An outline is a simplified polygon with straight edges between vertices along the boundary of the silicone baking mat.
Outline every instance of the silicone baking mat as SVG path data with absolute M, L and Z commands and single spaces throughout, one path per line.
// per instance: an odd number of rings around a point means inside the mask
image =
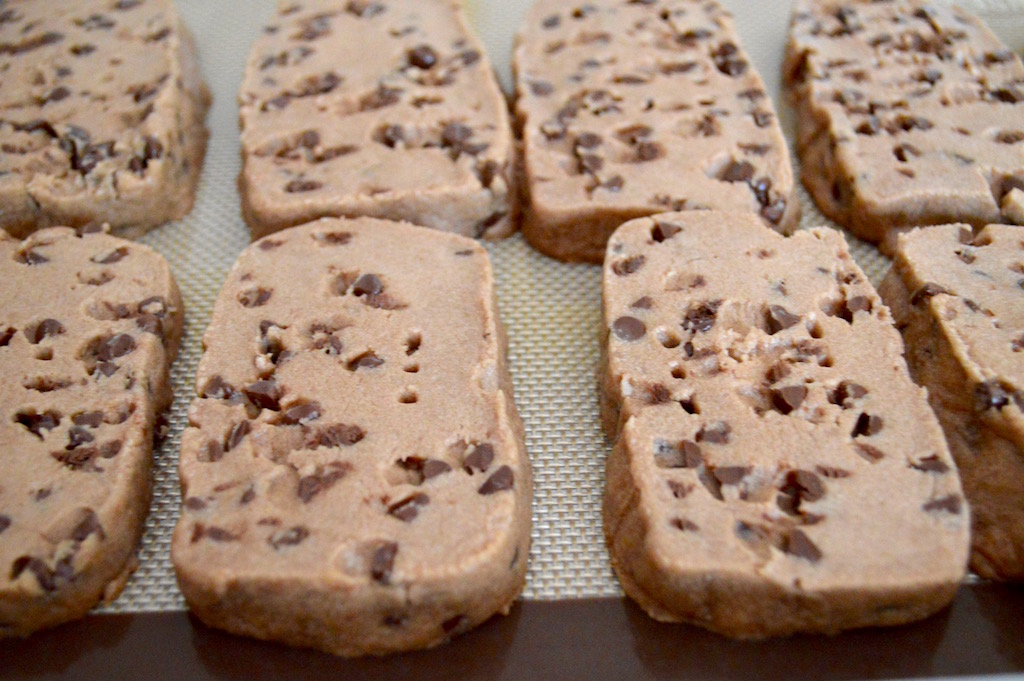
M 537 254 L 518 236 L 488 245 L 497 275 L 500 308 L 510 336 L 510 363 L 535 475 L 533 540 L 527 584 L 523 596 L 527 599 L 564 599 L 621 595 L 604 547 L 600 512 L 605 458 L 609 449 L 600 426 L 596 377 L 599 356 L 600 268 L 592 265 L 566 265 Z M 183 16 L 197 38 L 203 74 L 215 97 L 208 120 L 211 136 L 196 207 L 186 219 L 158 228 L 142 239 L 168 257 L 186 302 L 186 331 L 181 353 L 173 369 L 175 399 L 170 415 L 170 434 L 155 453 L 155 494 L 139 556 L 141 564 L 119 598 L 99 611 L 124 613 L 185 609 L 169 559 L 169 544 L 180 501 L 176 470 L 178 447 L 193 389 L 193 377 L 201 350 L 201 337 L 225 274 L 250 237 L 241 217 L 235 181 L 240 168 L 236 95 L 251 41 L 273 14 L 274 0 L 177 0 Z M 764 0 L 723 0 L 735 15 L 741 38 L 772 93 L 783 122 L 788 125 L 792 117 L 779 92 L 780 68 L 790 3 Z M 467 11 L 508 91 L 511 84 L 508 61 L 515 32 L 530 0 L 467 0 Z M 1024 0 L 961 0 L 960 4 L 980 14 L 1014 50 L 1024 48 Z M 889 263 L 871 247 L 851 240 L 856 258 L 877 284 Z M 804 226 L 827 224 L 803 193 Z

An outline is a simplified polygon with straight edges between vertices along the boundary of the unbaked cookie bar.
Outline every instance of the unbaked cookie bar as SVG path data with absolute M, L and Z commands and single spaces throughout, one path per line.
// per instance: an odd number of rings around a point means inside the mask
M 880 290 L 903 333 L 910 368 L 918 382 L 928 388 L 929 400 L 942 424 L 973 510 L 973 538 L 972 569 L 984 578 L 1024 580 L 1024 234 L 1017 226 L 991 225 L 974 234 L 965 224 L 915 230 L 899 238 L 894 265 Z
M 978 227 L 994 222 L 1024 223 L 1024 64 L 977 19 L 955 6 L 914 0 L 869 1 L 797 0 L 783 74 L 798 115 L 797 145 L 802 165 L 802 179 L 822 211 L 860 237 L 880 244 L 889 253 L 900 228 L 964 221 Z
M 231 272 L 214 309 L 197 378 L 198 398 L 193 402 L 181 447 L 182 515 L 173 537 L 172 556 L 186 601 L 202 621 L 233 632 L 348 655 L 377 654 L 436 645 L 509 608 L 523 586 L 530 543 L 531 472 L 505 361 L 505 337 L 497 315 L 491 267 L 485 250 L 471 239 L 405 224 L 362 218 L 322 220 L 263 238 L 243 253 Z
M 370 216 L 400 220 L 470 236 L 502 237 L 516 229 L 512 139 L 506 102 L 482 49 L 465 24 L 459 2 L 449 0 L 281 0 L 276 16 L 251 49 L 240 95 L 243 167 L 240 182 L 243 210 L 255 238 L 323 216 Z
M 85 226 L 107 223 L 132 235 L 187 214 L 193 204 L 207 139 L 204 118 L 211 99 L 201 79 L 192 38 L 182 24 L 171 0 L 23 0 L 0 5 L 0 227 L 19 237 L 39 228 L 56 225 Z
M 854 262 L 840 233 L 827 229 L 804 230 L 787 239 L 765 228 L 754 215 L 690 211 L 627 222 L 611 238 L 603 274 L 606 336 L 605 415 L 609 434 L 618 439 L 608 462 L 604 520 L 613 565 L 626 592 L 658 620 L 691 622 L 731 636 L 750 638 L 904 623 L 924 617 L 949 604 L 966 572 L 970 513 L 939 425 L 922 391 L 909 378 L 899 334 L 870 283 Z
M 80 617 L 101 600 L 115 598 L 136 565 L 135 552 L 150 501 L 151 451 L 159 413 L 171 404 L 168 368 L 176 355 L 184 323 L 180 295 L 165 259 L 147 247 L 99 233 L 78 234 L 69 228 L 48 228 L 20 242 L 0 232 L 0 362 L 0 637 L 22 635 Z
M 561 259 L 600 262 L 611 231 L 627 220 L 656 213 L 707 208 L 746 211 L 758 215 L 765 226 L 787 233 L 797 227 L 800 203 L 793 198 L 793 176 L 787 147 L 764 85 L 739 43 L 730 15 L 715 2 L 706 0 L 597 0 L 574 2 L 539 0 L 528 14 L 515 50 L 518 122 L 523 131 L 526 207 L 523 235 L 540 251 Z

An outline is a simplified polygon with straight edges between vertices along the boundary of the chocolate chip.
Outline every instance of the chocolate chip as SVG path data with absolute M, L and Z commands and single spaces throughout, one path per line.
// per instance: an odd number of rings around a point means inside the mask
M 850 437 L 871 436 L 876 434 L 882 430 L 884 423 L 882 417 L 875 415 L 870 415 L 863 411 L 859 416 Z
M 468 455 L 464 461 L 464 467 L 467 473 L 471 474 L 475 471 L 486 472 L 493 461 L 495 455 L 493 446 L 489 443 L 481 443 L 474 446 L 473 452 Z
M 67 450 L 73 450 L 83 445 L 94 441 L 95 437 L 84 428 L 79 426 L 74 426 L 69 429 L 68 436 L 69 444 L 64 448 Z
M 310 402 L 291 407 L 284 412 L 281 419 L 281 423 L 285 425 L 292 425 L 307 424 L 320 418 L 321 415 L 320 406 L 317 402 Z
M 751 467 L 733 466 L 728 466 L 724 467 L 716 467 L 711 471 L 721 485 L 737 485 L 752 471 Z
M 688 532 L 695 532 L 699 531 L 699 526 L 687 519 L 681 518 L 675 518 L 669 523 L 675 528 L 681 531 Z
M 356 371 L 359 369 L 374 369 L 384 364 L 385 360 L 378 356 L 372 351 L 367 351 L 351 359 L 346 365 L 349 371 Z
M 438 56 L 434 49 L 427 45 L 420 45 L 408 51 L 407 57 L 409 64 L 420 69 L 426 70 L 431 68 L 438 62 Z
M 287 193 L 303 193 L 317 190 L 323 186 L 321 182 L 315 180 L 303 179 L 295 179 L 288 182 L 284 188 Z
M 932 455 L 923 458 L 917 462 L 909 464 L 911 468 L 922 472 L 942 474 L 948 473 L 950 469 L 948 465 L 940 459 L 938 455 Z
M 683 329 L 692 333 L 704 333 L 710 330 L 714 325 L 716 321 L 718 308 L 720 307 L 722 301 L 710 301 L 690 307 L 686 312 L 681 324 Z
M 623 341 L 630 342 L 635 341 L 643 337 L 646 333 L 646 325 L 641 321 L 633 317 L 624 316 L 617 319 L 612 326 L 612 331 L 616 337 Z
M 774 335 L 780 331 L 792 327 L 801 321 L 801 317 L 791 313 L 781 306 L 777 305 L 772 305 L 767 309 L 766 318 L 769 335 Z
M 712 51 L 711 55 L 718 70 L 722 73 L 731 77 L 735 77 L 741 75 L 747 71 L 747 62 L 740 57 L 738 53 L 739 51 L 735 44 L 727 41 L 723 43 L 716 49 Z
M 780 489 L 780 494 L 777 499 L 777 504 L 782 510 L 791 515 L 797 515 L 801 513 L 800 506 L 803 501 L 813 502 L 825 497 L 826 489 L 817 474 L 804 470 L 796 470 L 788 473 L 784 484 Z
M 100 411 L 90 411 L 88 412 L 83 412 L 73 416 L 72 421 L 76 426 L 80 426 L 94 428 L 98 428 L 103 422 L 103 413 Z
M 139 329 L 147 333 L 150 333 L 159 337 L 163 335 L 163 325 L 161 319 L 154 315 L 148 314 L 143 314 L 136 318 L 136 324 Z
M 424 462 L 422 466 L 422 473 L 425 480 L 428 480 L 451 471 L 451 466 L 447 463 L 443 461 L 435 459 L 431 459 Z
M 398 125 L 385 125 L 378 131 L 377 136 L 378 141 L 390 148 L 395 148 L 405 140 L 404 129 Z
M 200 524 L 196 524 L 191 540 L 193 543 L 201 539 L 205 538 L 218 543 L 228 543 L 238 541 L 240 537 L 229 531 L 223 528 L 215 526 L 207 526 Z
M 61 417 L 59 413 L 49 409 L 48 411 L 38 414 L 34 412 L 18 412 L 15 417 L 15 421 L 26 428 L 32 433 L 41 439 L 44 437 L 42 430 L 52 430 L 60 424 Z
M 612 266 L 612 271 L 619 276 L 626 276 L 634 273 L 643 267 L 647 258 L 643 255 L 636 255 L 616 261 Z
M 562 21 L 558 15 L 549 15 L 542 20 L 542 26 L 547 29 L 550 29 L 558 27 Z
M 997 380 L 990 380 L 977 384 L 974 389 L 975 401 L 975 406 L 978 411 L 983 411 L 991 409 L 998 410 L 1010 405 L 1015 396 L 1015 392 L 1012 386 L 1001 382 Z
M 871 463 L 876 463 L 884 458 L 885 458 L 885 453 L 875 446 L 865 443 L 859 442 L 855 442 L 854 445 L 856 452 L 863 458 Z
M 310 533 L 306 527 L 302 526 L 294 526 L 286 530 L 275 532 L 267 540 L 271 547 L 275 550 L 280 550 L 282 547 L 298 545 L 308 537 Z
M 260 307 L 267 303 L 270 299 L 272 295 L 272 290 L 259 287 L 253 287 L 245 290 L 239 293 L 237 297 L 239 303 L 248 308 Z
M 364 274 L 355 281 L 352 291 L 354 296 L 373 295 L 381 293 L 384 289 L 382 282 L 378 276 L 374 274 Z
M 317 495 L 329 489 L 338 481 L 345 477 L 351 469 L 351 465 L 345 462 L 331 462 L 324 471 L 302 477 L 298 482 L 297 495 L 303 503 L 308 503 Z
M 816 563 L 820 561 L 823 556 L 821 551 L 807 536 L 801 529 L 793 529 L 784 545 L 785 552 L 799 558 L 805 559 L 812 563 Z
M 65 333 L 66 329 L 59 321 L 51 318 L 47 318 L 34 326 L 26 328 L 24 332 L 27 339 L 33 344 L 37 344 L 46 338 L 59 335 Z
M 365 437 L 365 431 L 359 426 L 341 423 L 319 428 L 306 437 L 305 443 L 306 449 L 315 449 L 319 447 L 335 448 L 354 445 Z
M 996 137 L 997 142 L 1005 144 L 1015 144 L 1024 141 L 1024 132 L 1020 131 L 1001 131 Z
M 960 497 L 956 495 L 948 495 L 948 496 L 933 500 L 928 502 L 923 505 L 922 509 L 929 512 L 940 511 L 944 511 L 956 515 L 960 514 L 962 505 L 962 501 Z
M 688 468 L 698 468 L 703 462 L 703 457 L 699 445 L 689 440 L 683 440 L 675 444 L 662 440 L 656 440 L 654 444 L 654 457 L 656 465 L 661 468 L 671 469 Z
M 829 402 L 845 408 L 849 406 L 845 402 L 862 398 L 868 393 L 867 389 L 855 383 L 846 381 L 842 381 L 835 389 L 829 393 Z
M 544 81 L 532 81 L 529 86 L 533 95 L 543 97 L 548 96 L 554 92 L 554 87 L 550 82 Z
M 17 262 L 31 266 L 39 265 L 44 263 L 49 262 L 49 258 L 46 257 L 32 248 L 27 248 L 29 249 L 20 250 L 15 257 Z
M 219 442 L 212 440 L 208 440 L 201 449 L 197 457 L 199 461 L 209 463 L 218 461 L 223 457 L 224 451 L 224 446 Z
M 43 96 L 40 101 L 40 106 L 45 106 L 50 103 L 62 101 L 71 95 L 71 91 L 65 86 L 58 86 Z
M 371 18 L 384 12 L 386 8 L 381 2 L 373 2 L 366 0 L 350 0 L 346 6 L 347 12 L 361 18 Z
M 232 450 L 240 445 L 245 436 L 249 434 L 251 427 L 248 421 L 242 421 L 232 426 L 225 440 L 223 449 L 225 453 Z
M 4 514 L 0 514 L 0 534 L 10 527 L 12 523 L 10 516 Z
M 663 222 L 660 221 L 655 223 L 655 225 L 652 229 L 651 236 L 654 241 L 660 243 L 671 238 L 682 231 L 682 227 L 671 223 Z
M 136 344 L 132 336 L 125 334 L 118 334 L 111 337 L 102 343 L 97 354 L 97 358 L 102 361 L 110 361 L 124 356 L 130 353 L 136 348 Z
M 59 42 L 64 38 L 63 34 L 52 32 L 48 32 L 22 41 L 18 43 L 0 43 L 0 54 L 4 54 L 17 55 Z
M 780 389 L 774 389 L 771 391 L 773 406 L 782 414 L 787 415 L 801 406 L 808 393 L 807 387 L 802 385 L 797 385 L 793 386 L 787 386 Z
M 391 88 L 380 85 L 377 90 L 364 97 L 360 100 L 360 111 L 366 111 L 375 110 L 387 107 L 395 104 L 400 101 L 403 90 L 396 88 Z
M 189 497 L 185 499 L 183 504 L 186 509 L 193 511 L 201 511 L 207 508 L 207 502 L 198 497 Z
M 388 514 L 404 522 L 410 522 L 418 516 L 421 507 L 428 505 L 430 501 L 429 495 L 422 493 L 417 493 L 408 497 L 393 504 L 388 507 Z
M 720 421 L 710 424 L 703 425 L 696 437 L 697 442 L 706 442 L 712 444 L 727 444 L 730 440 L 731 432 L 731 428 L 728 423 Z
M 370 576 L 374 581 L 384 585 L 389 585 L 394 563 L 398 550 L 398 545 L 394 542 L 384 542 L 375 549 L 371 560 L 370 571 Z
M 490 495 L 498 492 L 512 489 L 514 485 L 514 477 L 513 472 L 509 466 L 503 465 L 485 481 L 478 490 L 478 493 L 482 495 Z
M 242 392 L 251 402 L 262 409 L 274 411 L 280 411 L 280 406 L 279 402 L 281 395 L 280 390 L 275 382 L 268 380 L 261 380 L 243 388 Z
M 739 161 L 732 160 L 719 174 L 719 179 L 726 182 L 747 182 L 753 177 L 754 171 L 753 165 L 745 161 Z

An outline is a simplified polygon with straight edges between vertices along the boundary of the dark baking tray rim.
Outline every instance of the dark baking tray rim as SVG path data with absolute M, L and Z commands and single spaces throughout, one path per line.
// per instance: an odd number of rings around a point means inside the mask
M 717 680 L 779 678 L 785 681 L 956 677 L 1024 673 L 1024 586 L 981 583 L 963 586 L 950 608 L 920 623 L 893 628 L 860 630 L 833 636 L 804 636 L 760 642 L 733 641 L 691 626 L 656 623 L 629 600 L 616 598 L 518 602 L 508 617 L 497 617 L 459 639 L 433 650 L 379 658 L 347 660 L 316 652 L 238 637 L 208 628 L 186 612 L 97 615 L 19 640 L 0 641 L 0 677 L 7 679 L 185 679 L 202 680 L 325 679 L 522 680 L 688 679 Z

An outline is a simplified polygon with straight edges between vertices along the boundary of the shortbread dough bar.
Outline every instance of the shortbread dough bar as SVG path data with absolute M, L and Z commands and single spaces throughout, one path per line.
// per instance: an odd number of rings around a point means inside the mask
M 763 227 L 754 215 L 689 211 L 628 222 L 611 237 L 604 273 L 606 345 L 605 403 L 607 432 L 618 439 L 608 462 L 604 520 L 613 565 L 626 592 L 656 619 L 693 623 L 730 636 L 751 638 L 904 623 L 924 617 L 949 604 L 966 572 L 969 514 L 955 467 L 923 390 L 910 381 L 899 333 L 867 278 L 854 262 L 840 233 L 827 229 L 804 230 L 787 239 Z

